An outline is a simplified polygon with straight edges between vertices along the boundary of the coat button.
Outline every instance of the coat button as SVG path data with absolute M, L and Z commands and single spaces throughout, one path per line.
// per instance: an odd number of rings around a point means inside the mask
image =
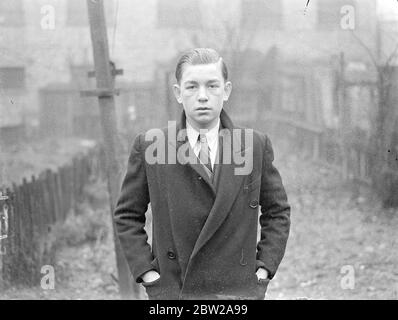
M 173 259 L 172 260 L 176 258 L 176 256 L 174 252 L 170 251 L 168 251 L 167 254 L 169 259 Z
M 250 207 L 254 209 L 255 208 L 257 208 L 259 203 L 258 200 L 252 200 L 249 205 Z
M 202 177 L 200 176 L 198 176 L 198 180 L 202 180 Z

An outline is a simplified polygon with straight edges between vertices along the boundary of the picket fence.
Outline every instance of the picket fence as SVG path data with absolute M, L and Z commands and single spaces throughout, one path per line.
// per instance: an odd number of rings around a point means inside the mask
M 0 191 L 0 283 L 3 287 L 19 285 L 35 286 L 40 284 L 40 280 L 43 276 L 41 267 L 55 264 L 56 242 L 55 226 L 63 223 L 68 215 L 83 198 L 83 190 L 86 185 L 94 180 L 105 178 L 105 161 L 103 149 L 99 147 L 95 147 L 84 154 L 74 157 L 71 162 L 61 167 L 57 171 L 47 170 L 37 176 L 33 175 L 29 181 L 25 178 L 20 185 L 15 184 Z

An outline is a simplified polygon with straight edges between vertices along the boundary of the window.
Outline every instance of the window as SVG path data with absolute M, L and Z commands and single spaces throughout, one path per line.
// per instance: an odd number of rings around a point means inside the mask
M 23 67 L 2 67 L 4 68 L 0 68 L 0 84 L 1 88 L 8 89 L 21 89 L 25 88 L 25 68 Z
M 171 1 L 163 0 L 158 0 L 158 4 L 157 8 L 158 14 L 158 27 L 163 28 L 182 28 L 197 29 L 201 27 L 201 13 L 200 9 L 199 0 L 175 0 Z
M 241 26 L 247 29 L 265 28 L 269 28 L 278 29 L 282 28 L 283 4 L 281 0 L 242 0 L 241 5 Z
M 354 1 L 350 0 L 318 0 L 318 10 L 317 8 L 318 16 L 318 26 L 323 29 L 336 29 L 340 28 L 341 22 L 343 15 L 341 12 L 342 7 L 349 5 L 355 8 Z
M 87 5 L 85 0 L 66 0 L 67 4 L 67 25 L 71 26 L 80 27 L 85 27 L 89 25 L 88 12 Z M 113 27 L 114 13 L 114 9 L 113 0 L 104 0 L 104 8 L 107 26 L 108 27 Z
M 25 22 L 24 15 L 23 5 L 22 0 L 0 0 L 0 27 L 19 26 L 23 26 Z

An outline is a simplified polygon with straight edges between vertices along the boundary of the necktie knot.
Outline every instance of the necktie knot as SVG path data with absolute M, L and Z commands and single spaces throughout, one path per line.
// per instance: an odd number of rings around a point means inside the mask
M 205 134 L 199 134 L 198 139 L 199 142 L 202 143 L 207 143 L 207 139 Z

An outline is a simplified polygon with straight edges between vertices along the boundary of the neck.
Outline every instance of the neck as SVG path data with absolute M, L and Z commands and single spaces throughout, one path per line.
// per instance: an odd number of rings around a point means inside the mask
M 214 119 L 213 121 L 207 124 L 203 125 L 199 125 L 195 123 L 192 122 L 187 116 L 186 120 L 189 124 L 190 125 L 197 131 L 204 130 L 210 130 L 214 128 L 217 124 L 219 120 L 219 118 Z

